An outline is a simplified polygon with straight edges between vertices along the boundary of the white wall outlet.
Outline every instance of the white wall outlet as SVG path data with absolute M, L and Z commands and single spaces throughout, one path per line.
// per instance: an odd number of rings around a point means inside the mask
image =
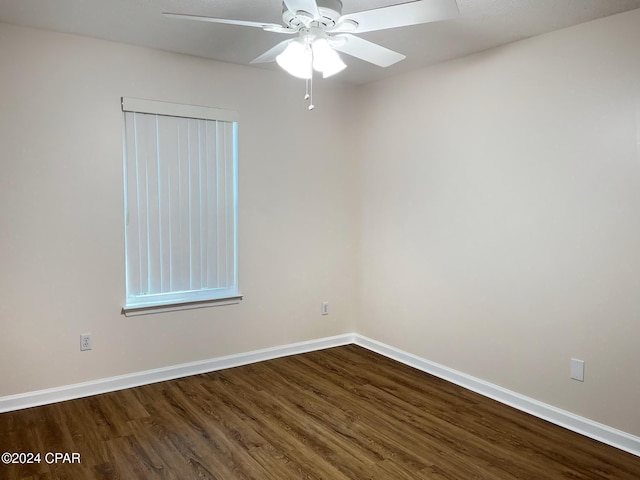
M 321 314 L 324 315 L 328 315 L 329 313 L 329 305 L 328 301 L 324 301 L 321 305 Z
M 584 382 L 584 362 L 585 361 L 573 358 L 572 357 L 570 365 L 570 374 L 572 379 L 579 381 Z
M 82 351 L 91 350 L 92 348 L 92 334 L 88 333 L 86 334 L 81 334 L 80 337 L 80 350 Z

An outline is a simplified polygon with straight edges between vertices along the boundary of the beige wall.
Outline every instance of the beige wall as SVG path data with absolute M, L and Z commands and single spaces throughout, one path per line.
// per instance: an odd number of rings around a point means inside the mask
M 362 312 L 357 332 L 536 399 L 640 436 L 640 164 L 640 9 L 532 39 L 367 86 L 361 91 L 362 233 L 361 292 Z M 586 360 L 586 382 L 569 380 L 570 357 Z
M 315 111 L 310 115 L 300 97 L 304 86 L 282 74 L 67 35 L 0 25 L 0 167 L 0 290 L 0 396 L 74 383 L 354 331 L 528 396 L 640 436 L 640 388 L 638 339 L 640 335 L 640 78 L 640 11 L 633 11 L 359 88 L 318 87 Z M 240 114 L 240 280 L 245 299 L 240 305 L 129 318 L 120 315 L 124 292 L 122 204 L 122 161 L 120 95 L 236 109 Z M 582 384 L 568 379 L 570 357 L 586 360 L 586 381 Z M 78 346 L 80 332 L 94 334 L 94 351 L 80 353 Z M 331 316 L 320 317 L 320 301 L 331 301 Z
M 350 332 L 355 328 L 355 205 L 351 188 L 355 177 L 354 162 L 348 162 L 348 90 L 319 85 L 315 93 L 316 111 L 308 112 L 303 98 L 305 82 L 290 80 L 286 75 L 79 37 L 0 25 L 0 266 L 0 396 L 8 395 Z M 135 97 L 236 109 L 240 114 L 239 167 L 239 278 L 245 300 L 239 305 L 126 318 L 120 315 L 124 294 L 122 146 L 121 96 Z M 79 352 L 79 334 L 93 333 L 93 351 Z M 330 316 L 319 315 L 323 300 L 330 301 Z

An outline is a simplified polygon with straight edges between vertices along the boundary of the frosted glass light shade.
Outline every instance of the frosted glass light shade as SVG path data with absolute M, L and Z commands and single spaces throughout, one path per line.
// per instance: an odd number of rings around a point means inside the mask
M 331 46 L 325 38 L 319 38 L 313 42 L 312 46 L 313 56 L 313 69 L 322 73 L 324 78 L 326 78 L 338 73 L 346 68 L 346 66 L 336 51 Z
M 312 75 L 312 54 L 310 49 L 304 44 L 296 40 L 289 43 L 284 52 L 276 57 L 276 61 L 278 65 L 290 74 L 296 77 L 304 79 L 310 79 Z

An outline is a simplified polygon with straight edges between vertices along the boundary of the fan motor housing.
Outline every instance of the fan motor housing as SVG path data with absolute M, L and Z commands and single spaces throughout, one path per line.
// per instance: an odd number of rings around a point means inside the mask
M 318 9 L 320 13 L 320 18 L 316 19 L 311 18 L 311 14 L 305 15 L 304 13 L 292 12 L 283 3 L 283 20 L 285 24 L 292 28 L 307 27 L 312 21 L 317 23 L 320 28 L 329 28 L 333 27 L 342 15 L 342 11 L 343 5 L 341 0 L 317 0 Z

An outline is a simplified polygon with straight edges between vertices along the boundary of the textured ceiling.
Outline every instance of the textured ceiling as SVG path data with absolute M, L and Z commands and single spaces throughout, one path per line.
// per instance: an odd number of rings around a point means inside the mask
M 286 37 L 254 28 L 169 19 L 160 14 L 165 11 L 265 22 L 281 23 L 281 0 L 0 0 L 0 22 L 43 28 L 204 57 L 232 63 L 247 64 L 253 59 Z M 640 0 L 457 0 L 461 16 L 453 20 L 362 34 L 364 38 L 407 55 L 407 59 L 391 67 L 384 69 L 345 55 L 348 68 L 333 80 L 361 84 L 427 65 L 477 52 L 525 38 L 640 7 Z M 403 2 L 399 0 L 343 0 L 345 14 Z M 254 67 L 278 69 L 273 63 Z

